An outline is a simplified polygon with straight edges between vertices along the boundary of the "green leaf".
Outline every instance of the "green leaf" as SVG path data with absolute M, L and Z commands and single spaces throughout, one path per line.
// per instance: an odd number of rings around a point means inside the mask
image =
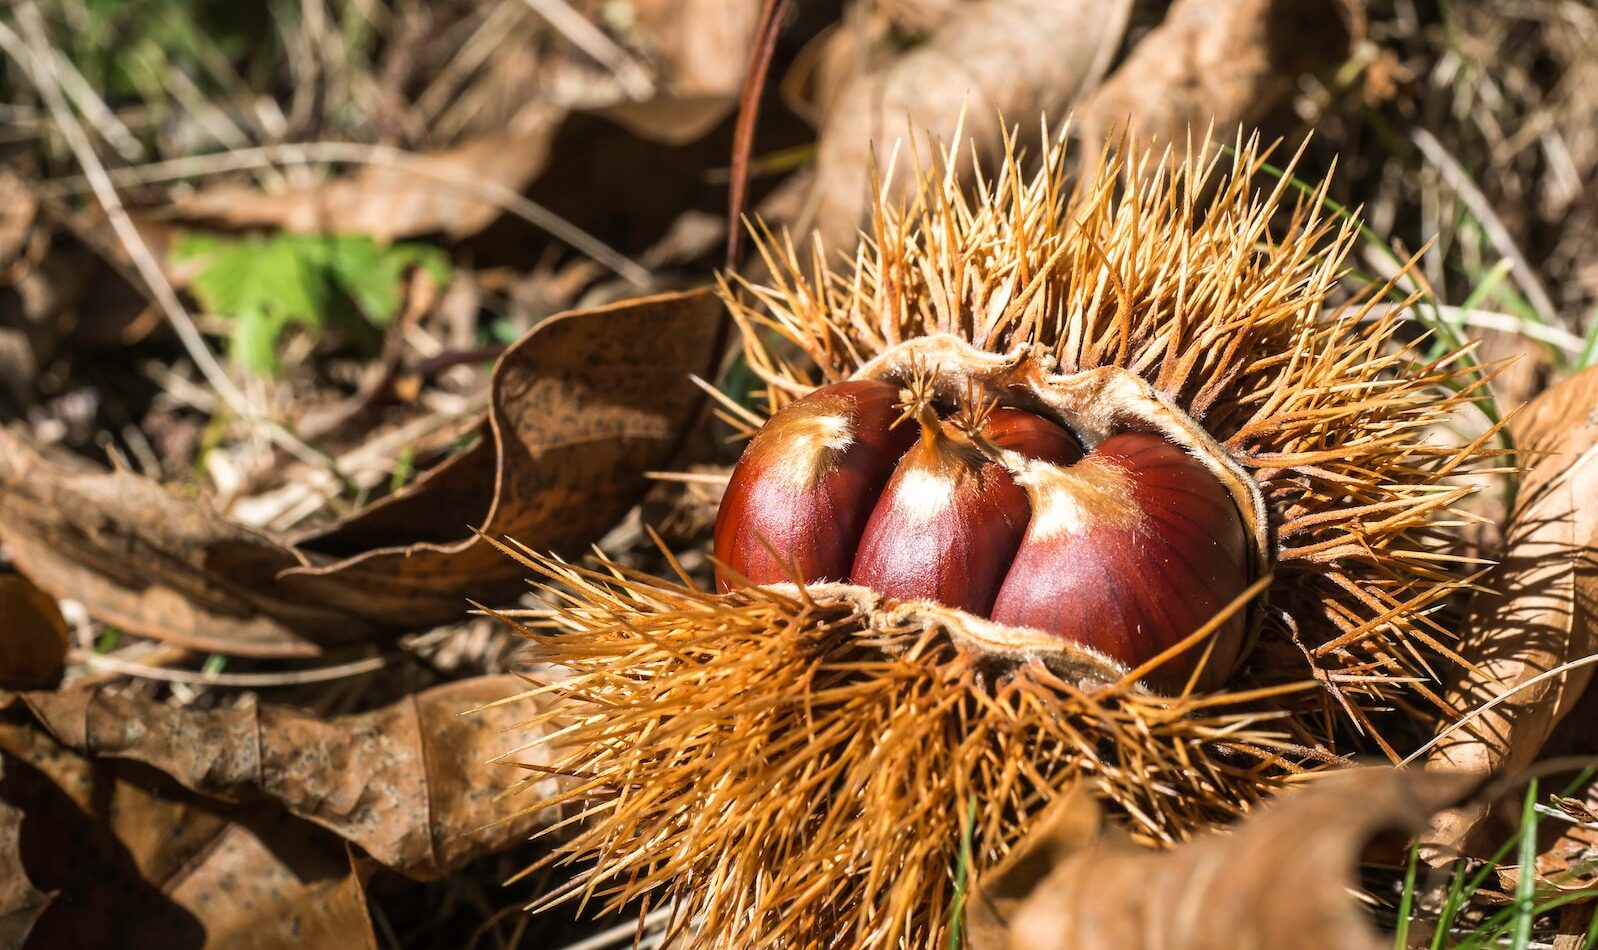
M 173 256 L 180 261 L 202 259 L 205 265 L 189 289 L 207 311 L 236 320 L 231 351 L 239 364 L 268 375 L 280 368 L 277 353 L 280 336 L 290 325 L 315 330 L 358 319 L 377 326 L 390 323 L 400 312 L 405 274 L 418 267 L 439 283 L 447 282 L 451 272 L 448 258 L 439 248 L 417 243 L 380 245 L 367 235 L 303 235 L 280 233 L 265 237 L 228 238 L 211 235 L 188 235 L 177 244 Z
M 261 310 L 251 310 L 238 313 L 230 353 L 235 362 L 248 369 L 264 375 L 274 375 L 280 367 L 276 349 L 277 341 L 283 330 L 283 324 Z

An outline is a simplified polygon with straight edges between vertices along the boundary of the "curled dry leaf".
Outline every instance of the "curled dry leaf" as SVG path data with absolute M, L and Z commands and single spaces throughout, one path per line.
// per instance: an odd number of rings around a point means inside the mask
M 15 896 L 28 877 L 56 893 L 50 905 L 0 905 L 0 947 L 17 947 L 25 937 L 39 947 L 163 946 L 281 948 L 312 946 L 376 947 L 358 874 L 343 843 L 270 805 L 233 808 L 190 794 L 158 772 L 136 763 L 93 762 L 54 741 L 12 703 L 0 713 L 0 759 L 6 767 L 0 783 L 0 812 L 22 813 L 20 835 L 0 835 L 0 895 Z M 25 869 L 27 877 L 11 872 L 11 865 Z
M 1222 142 L 1238 127 L 1256 123 L 1289 98 L 1303 76 L 1328 70 L 1347 58 L 1352 33 L 1344 17 L 1353 6 L 1330 0 L 1176 0 L 1162 23 L 1139 42 L 1120 66 L 1076 108 L 1076 119 L 1085 142 L 1098 142 L 1130 118 L 1137 134 L 1165 142 L 1181 142 L 1191 133 L 1197 137 L 1212 121 Z
M 839 94 L 820 132 L 816 172 L 808 211 L 794 230 L 801 234 L 813 230 L 829 248 L 850 249 L 870 207 L 873 156 L 887 163 L 895 140 L 905 138 L 912 126 L 946 142 L 953 141 L 960 116 L 965 115 L 964 135 L 972 139 L 985 164 L 1004 154 L 1001 118 L 1035 124 L 1038 115 L 1064 115 L 1073 101 L 1103 75 L 1121 41 L 1132 4 L 1127 0 L 991 0 L 962 7 L 944 20 L 928 42 L 915 47 L 881 70 L 858 75 Z M 906 167 L 895 178 L 903 185 L 912 177 Z
M 485 448 L 462 455 L 399 494 L 322 534 L 301 541 L 301 550 L 345 557 L 331 565 L 290 569 L 284 581 L 309 597 L 353 605 L 364 614 L 432 625 L 460 615 L 464 597 L 501 600 L 525 588 L 521 568 L 465 526 L 480 526 L 483 535 L 513 537 L 534 550 L 579 551 L 622 517 L 649 488 L 644 472 L 667 466 L 702 402 L 689 376 L 712 371 L 721 306 L 709 291 L 663 294 L 548 318 L 506 352 L 495 369 Z
M 29 709 L 57 742 L 93 758 L 128 759 L 156 768 L 194 792 L 229 802 L 275 801 L 292 814 L 330 830 L 360 847 L 382 864 L 418 879 L 433 879 L 476 858 L 524 841 L 545 819 L 539 814 L 521 814 L 495 824 L 509 811 L 495 799 L 509 783 L 506 766 L 489 763 L 496 754 L 520 746 L 513 728 L 531 712 L 524 703 L 506 704 L 468 716 L 463 713 L 522 692 L 524 681 L 512 676 L 489 676 L 442 685 L 373 712 L 328 720 L 283 707 L 237 707 L 225 710 L 175 709 L 150 700 L 77 691 L 21 694 Z
M 1471 602 L 1465 638 L 1459 652 L 1471 667 L 1446 695 L 1449 703 L 1464 714 L 1570 661 L 1595 652 L 1593 620 L 1598 601 L 1598 575 L 1594 571 L 1594 551 L 1598 549 L 1598 369 L 1589 369 L 1557 384 L 1529 403 L 1509 425 L 1525 466 L 1505 537 L 1505 551 Z M 1481 775 L 1519 770 L 1535 760 L 1554 727 L 1583 694 L 1592 678 L 1592 667 L 1583 665 L 1521 689 L 1482 714 L 1448 730 L 1429 757 L 1428 768 Z M 1484 814 L 1477 810 L 1439 815 L 1431 851 L 1441 861 L 1470 848 Z
M 1357 885 L 1357 863 L 1368 842 L 1384 831 L 1418 831 L 1433 812 L 1456 801 L 1473 783 L 1468 777 L 1377 769 L 1360 769 L 1328 777 L 1265 806 L 1228 833 L 1210 832 L 1168 851 L 1157 853 L 1112 837 L 1063 858 L 1013 913 L 1005 940 L 972 941 L 973 950 L 1115 950 L 1154 946 L 1164 950 L 1232 950 L 1237 947 L 1283 947 L 1285 934 L 1300 950 L 1376 950 L 1392 943 L 1378 936 L 1349 892 Z
M 995 867 L 983 875 L 966 907 L 965 922 L 967 939 L 974 948 L 1004 947 L 1009 922 L 1021 904 L 1048 875 L 1052 869 L 1093 844 L 1105 834 L 1104 809 L 1086 783 L 1078 783 L 1048 805 L 1031 832 Z
M 0 627 L 0 689 L 35 689 L 52 688 L 58 684 L 63 672 L 69 641 L 69 628 L 55 600 L 44 593 L 24 576 L 12 574 L 0 574 L 0 618 L 5 618 L 5 625 Z
M 203 503 L 184 499 L 137 475 L 57 465 L 18 437 L 0 431 L 0 531 L 19 569 L 47 592 L 80 600 L 94 617 L 136 633 L 197 649 L 252 656 L 309 656 L 329 644 L 367 640 L 379 633 L 429 627 L 462 616 L 470 598 L 490 602 L 512 597 L 525 586 L 520 567 L 471 532 L 514 536 L 536 549 L 577 552 L 621 518 L 649 487 L 643 472 L 666 467 L 702 403 L 689 375 L 710 371 L 721 309 L 712 294 L 699 291 L 659 295 L 551 317 L 506 351 L 495 370 L 484 438 L 401 493 L 298 545 L 230 523 Z

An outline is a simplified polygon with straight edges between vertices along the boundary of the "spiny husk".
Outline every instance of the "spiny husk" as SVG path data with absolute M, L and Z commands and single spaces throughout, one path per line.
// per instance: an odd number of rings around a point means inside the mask
M 1448 550 L 1458 502 L 1473 489 L 1449 478 L 1483 457 L 1493 429 L 1466 446 L 1436 438 L 1436 429 L 1485 392 L 1458 352 L 1425 362 L 1396 340 L 1406 316 L 1399 309 L 1372 316 L 1389 286 L 1333 313 L 1325 306 L 1360 230 L 1357 220 L 1323 215 L 1326 184 L 1309 195 L 1292 190 L 1290 175 L 1264 175 L 1265 156 L 1255 142 L 1239 143 L 1228 165 L 1206 141 L 1178 161 L 1107 148 L 1069 184 L 1063 135 L 1045 150 L 1040 171 L 1027 178 L 1012 148 L 996 179 L 980 181 L 970 196 L 949 171 L 955 154 L 922 178 L 918 200 L 902 209 L 879 199 L 873 231 L 845 269 L 829 271 L 819 247 L 810 258 L 808 277 L 792 244 L 765 231 L 757 244 L 772 275 L 768 284 L 725 286 L 751 368 L 765 382 L 772 411 L 822 383 L 839 381 L 906 339 L 952 333 L 993 354 L 1033 345 L 1051 350 L 1064 374 L 1118 366 L 1138 374 L 1203 427 L 1258 482 L 1274 520 L 1276 576 L 1263 640 L 1292 645 L 1308 662 L 1286 671 L 1322 682 L 1327 700 L 1380 743 L 1369 713 L 1415 694 L 1440 707 L 1426 653 L 1455 659 L 1447 646 L 1453 635 L 1430 619 L 1434 609 L 1461 586 L 1462 560 Z
M 565 800 L 583 803 L 581 832 L 558 848 L 566 860 L 593 862 L 562 895 L 675 904 L 697 947 L 930 947 L 945 936 L 967 807 L 975 809 L 970 872 L 979 877 L 1017 843 L 1038 811 L 1076 781 L 1090 783 L 1149 842 L 1171 841 L 1237 813 L 1306 766 L 1338 760 L 1352 731 L 1393 752 L 1375 729 L 1375 710 L 1439 704 L 1426 684 L 1451 635 L 1432 615 L 1469 578 L 1446 544 L 1465 488 L 1449 478 L 1483 458 L 1487 434 L 1465 446 L 1435 433 L 1478 392 L 1457 355 L 1419 363 L 1399 342 L 1400 317 L 1372 318 L 1370 307 L 1325 308 L 1358 229 L 1320 215 L 1322 192 L 1303 196 L 1261 173 L 1262 151 L 1246 142 L 1225 165 L 1205 143 L 1180 162 L 1105 150 L 1069 184 L 1063 138 L 1047 146 L 1038 174 L 1024 177 L 1015 154 L 968 195 L 944 162 L 920 178 L 920 198 L 906 209 L 879 200 L 874 231 L 847 265 L 831 272 L 818 248 L 805 265 L 791 244 L 766 232 L 760 246 L 772 276 L 764 283 L 723 286 L 773 411 L 819 384 L 848 379 L 908 340 L 947 333 L 995 355 L 1037 346 L 1066 374 L 1120 366 L 1193 418 L 1260 487 L 1272 526 L 1274 583 L 1257 609 L 1261 639 L 1226 693 L 1162 698 L 1122 682 L 1096 686 L 1063 681 L 1038 660 L 1002 663 L 962 646 L 934 621 L 884 626 L 883 615 L 850 600 L 768 589 L 718 596 L 606 566 L 602 574 L 527 554 L 561 608 L 551 630 L 529 630 L 541 658 L 573 672 L 549 689 L 567 698 L 560 767 L 575 783 Z
M 562 770 L 572 781 L 559 803 L 581 803 L 573 817 L 581 829 L 555 853 L 599 862 L 549 901 L 581 895 L 617 906 L 632 898 L 675 899 L 694 947 L 928 946 L 943 943 L 968 810 L 973 869 L 992 866 L 1020 839 L 1030 820 L 1065 788 L 1080 780 L 1116 803 L 1145 841 L 1170 842 L 1179 831 L 1231 818 L 1288 775 L 1305 753 L 1271 723 L 1283 716 L 1266 703 L 1292 687 L 1219 697 L 1158 697 L 1126 685 L 1088 692 L 1036 661 L 999 672 L 981 653 L 959 649 L 937 624 L 884 626 L 881 615 L 852 601 L 765 588 L 722 597 L 625 571 L 593 572 L 527 552 L 524 561 L 565 592 L 559 632 L 523 628 L 540 660 L 558 662 L 569 672 L 545 688 L 570 701 L 538 720 L 562 731 Z

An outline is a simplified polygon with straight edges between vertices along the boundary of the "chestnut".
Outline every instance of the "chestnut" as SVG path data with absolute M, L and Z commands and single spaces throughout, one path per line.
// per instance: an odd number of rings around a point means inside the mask
M 1158 434 L 1132 432 L 1109 436 L 1078 464 L 1066 470 L 1034 465 L 1021 476 L 1035 511 L 995 600 L 990 617 L 1001 624 L 1045 630 L 1135 668 L 1199 630 L 1250 583 L 1248 543 L 1237 508 L 1223 486 L 1198 459 Z M 1201 687 L 1213 686 L 1233 669 L 1243 642 L 1244 616 L 1236 613 L 1214 633 L 1214 647 L 1200 679 Z M 1160 665 L 1148 678 L 1157 688 L 1181 689 L 1206 651 L 1202 643 Z
M 821 387 L 774 414 L 753 438 L 734 469 L 719 508 L 714 533 L 714 553 L 724 570 L 718 570 L 718 586 L 726 592 L 738 576 L 756 585 L 798 580 L 808 583 L 846 580 L 862 530 L 896 463 L 915 438 L 914 425 L 894 426 L 899 417 L 899 387 L 879 380 L 855 380 Z
M 1003 407 L 990 412 L 974 427 L 981 439 L 975 440 L 952 421 L 922 417 L 922 438 L 902 458 L 866 525 L 852 569 L 850 581 L 898 599 L 925 599 L 986 616 L 1028 523 L 1030 508 L 1027 495 L 1001 463 L 978 446 L 978 440 L 1035 459 L 1064 464 L 1082 457 L 1081 445 L 1066 430 L 1039 415 Z

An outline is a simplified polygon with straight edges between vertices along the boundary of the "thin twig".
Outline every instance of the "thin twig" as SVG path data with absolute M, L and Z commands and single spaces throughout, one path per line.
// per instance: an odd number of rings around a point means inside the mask
M 1516 334 L 1579 356 L 1587 345 L 1584 339 L 1559 327 L 1533 323 L 1509 314 L 1475 308 L 1469 309 L 1445 305 L 1433 305 L 1429 308 L 1436 311 L 1438 316 L 1453 324 Z M 1406 316 L 1413 310 L 1398 304 L 1373 304 L 1361 322 L 1371 322 L 1385 318 L 1396 310 L 1403 311 Z
M 730 481 L 731 473 L 708 473 L 657 471 L 644 471 L 643 476 L 648 479 L 687 484 L 700 484 L 716 486 L 724 486 Z
M 774 53 L 777 35 L 789 5 L 789 0 L 764 0 L 740 98 L 731 158 L 729 188 L 728 239 L 726 254 L 726 269 L 729 274 L 736 273 L 741 263 L 742 219 L 746 202 L 750 163 L 762 96 Z
M 106 104 L 91 85 L 65 55 L 52 47 L 49 51 L 52 57 L 54 70 L 64 89 L 76 102 L 86 118 L 93 123 L 100 137 L 115 149 L 124 160 L 137 161 L 144 157 L 144 147 L 128 128 Z
M 1562 664 L 1506 689 L 1483 704 L 1474 708 L 1464 716 L 1449 723 L 1447 727 L 1399 762 L 1400 767 L 1408 765 L 1471 722 L 1516 694 L 1534 686 L 1578 668 L 1598 663 L 1598 654 L 1592 654 Z
M 671 905 L 654 910 L 640 922 L 630 922 L 613 927 L 599 933 L 565 946 L 560 950 L 601 950 L 623 944 L 629 944 L 639 933 L 657 929 L 669 920 L 675 908 Z
M 260 146 L 217 154 L 185 157 L 107 172 L 112 183 L 127 186 L 248 170 L 275 165 L 333 163 L 360 164 L 391 168 L 427 177 L 467 193 L 524 220 L 588 256 L 634 286 L 646 289 L 653 282 L 649 270 L 570 222 L 503 185 L 474 178 L 437 159 L 388 146 L 341 142 L 317 142 Z M 53 196 L 78 192 L 89 182 L 80 175 L 41 183 L 40 194 Z
M 74 650 L 69 653 L 69 660 L 82 663 L 94 669 L 166 682 L 248 688 L 287 686 L 331 681 L 378 670 L 390 662 L 391 657 L 376 657 L 318 668 L 256 673 L 235 673 L 177 670 L 126 661 L 81 650 Z
M 656 92 L 655 84 L 647 68 L 628 52 L 562 0 L 522 0 L 525 4 L 576 47 L 610 70 L 625 94 L 634 101 L 643 101 L 652 98 Z

